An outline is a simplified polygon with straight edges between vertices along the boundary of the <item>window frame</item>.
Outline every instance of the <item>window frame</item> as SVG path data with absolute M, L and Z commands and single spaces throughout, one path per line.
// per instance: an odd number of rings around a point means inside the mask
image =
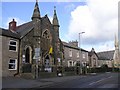
M 11 51 L 17 52 L 17 45 L 17 41 L 15 40 L 10 40 L 9 43 L 8 47 L 9 51 Z M 11 50 L 10 47 L 11 46 L 16 47 L 16 50 Z M 16 44 L 16 45 L 11 45 L 10 42 L 15 42 Z
M 17 70 L 17 59 L 10 58 L 8 64 L 8 70 Z M 9 66 L 10 65 L 15 65 L 15 68 L 14 69 L 10 69 Z M 15 60 L 15 63 L 10 63 L 10 60 Z
M 72 57 L 72 50 L 69 50 L 69 57 Z
M 77 58 L 81 57 L 80 56 L 80 52 L 78 50 L 77 54 Z
M 85 59 L 86 58 L 85 53 L 82 53 L 82 58 Z

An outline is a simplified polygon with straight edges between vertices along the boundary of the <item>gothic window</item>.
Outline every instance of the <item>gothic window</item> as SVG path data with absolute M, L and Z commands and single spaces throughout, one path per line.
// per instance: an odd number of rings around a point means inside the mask
M 43 33 L 43 37 L 49 39 L 50 38 L 49 34 L 50 35 L 48 31 L 49 30 L 45 30 Z

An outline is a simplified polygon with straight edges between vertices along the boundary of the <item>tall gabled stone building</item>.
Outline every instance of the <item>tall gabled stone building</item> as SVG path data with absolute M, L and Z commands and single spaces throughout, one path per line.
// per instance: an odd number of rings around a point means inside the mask
M 98 66 L 98 56 L 93 47 L 92 50 L 88 53 L 89 61 L 89 66 L 90 68 L 94 68 Z
M 13 21 L 9 23 L 9 29 L 5 32 L 6 34 L 3 35 L 3 33 L 1 35 L 7 37 L 6 33 L 7 34 L 9 32 L 14 35 L 12 36 L 8 35 L 8 37 L 12 37 L 14 41 L 15 38 L 14 37 L 15 34 L 17 36 L 17 40 L 16 43 L 12 42 L 14 44 L 18 43 L 17 44 L 16 46 L 17 50 L 17 64 L 15 64 L 17 69 L 15 70 L 17 71 L 12 74 L 13 75 L 27 73 L 33 73 L 39 68 L 40 71 L 44 71 L 45 70 L 49 72 L 55 72 L 57 71 L 57 67 L 61 67 L 62 63 L 62 53 L 63 55 L 62 43 L 59 37 L 59 22 L 57 16 L 56 9 L 54 6 L 54 12 L 52 24 L 50 21 L 47 15 L 46 15 L 43 17 L 41 17 L 40 10 L 39 11 L 38 1 L 36 1 L 32 17 L 31 16 L 32 21 L 25 23 L 19 26 L 16 25 L 16 22 L 13 18 Z M 7 63 L 3 63 L 3 65 L 7 66 L 9 64 Z M 3 42 L 4 45 L 8 45 L 9 46 L 8 44 Z M 3 77 L 5 74 L 3 70 L 3 72 Z M 6 61 L 9 61 L 9 59 L 6 59 Z M 2 31 L 3 32 L 4 32 L 3 29 L 1 29 Z M 10 72 L 6 74 L 9 75 Z M 6 67 L 7 69 L 9 68 L 7 67 Z M 4 66 L 3 68 L 5 68 Z M 11 70 L 12 72 L 12 69 Z

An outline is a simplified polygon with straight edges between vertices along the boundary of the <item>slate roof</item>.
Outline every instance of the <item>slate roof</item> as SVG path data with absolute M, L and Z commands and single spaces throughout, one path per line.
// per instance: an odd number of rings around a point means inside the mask
M 33 21 L 29 21 L 31 22 L 28 22 L 17 27 L 16 32 L 20 34 L 20 38 L 24 37 L 26 34 L 34 28 L 33 23 Z
M 0 35 L 10 37 L 18 39 L 20 38 L 20 35 L 18 33 L 11 31 L 7 29 L 0 28 L 0 33 L 1 31 Z
M 10 37 L 17 38 L 21 39 L 22 38 L 34 28 L 34 24 L 33 21 L 29 21 L 31 22 L 28 22 L 16 27 L 16 32 L 13 32 L 7 29 L 4 29 L 0 28 L 0 29 L 2 33 L 1 35 L 7 36 Z M 51 24 L 51 23 L 48 17 L 47 16 L 46 14 L 45 16 L 41 18 L 41 25 L 39 26 L 43 26 L 40 28 L 42 29 L 46 28 L 48 22 L 49 23 Z M 52 24 L 50 28 L 51 30 L 52 28 Z
M 110 51 L 98 52 L 97 55 L 98 55 L 98 59 L 101 60 L 112 60 L 114 55 L 115 50 L 112 50 Z
M 74 49 L 80 50 L 80 48 L 78 47 L 72 46 L 68 43 L 63 41 L 62 42 L 65 47 L 68 47 Z M 81 51 L 88 52 L 88 51 L 81 48 Z
M 96 54 L 96 56 L 98 56 L 96 52 L 94 51 L 95 52 L 90 51 L 88 54 L 88 56 L 93 56 L 91 55 Z

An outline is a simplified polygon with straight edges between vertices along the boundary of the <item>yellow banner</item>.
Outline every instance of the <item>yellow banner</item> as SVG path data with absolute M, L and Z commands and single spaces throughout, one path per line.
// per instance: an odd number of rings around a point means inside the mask
M 49 52 L 49 54 L 52 54 L 53 53 L 53 49 L 51 45 Z

